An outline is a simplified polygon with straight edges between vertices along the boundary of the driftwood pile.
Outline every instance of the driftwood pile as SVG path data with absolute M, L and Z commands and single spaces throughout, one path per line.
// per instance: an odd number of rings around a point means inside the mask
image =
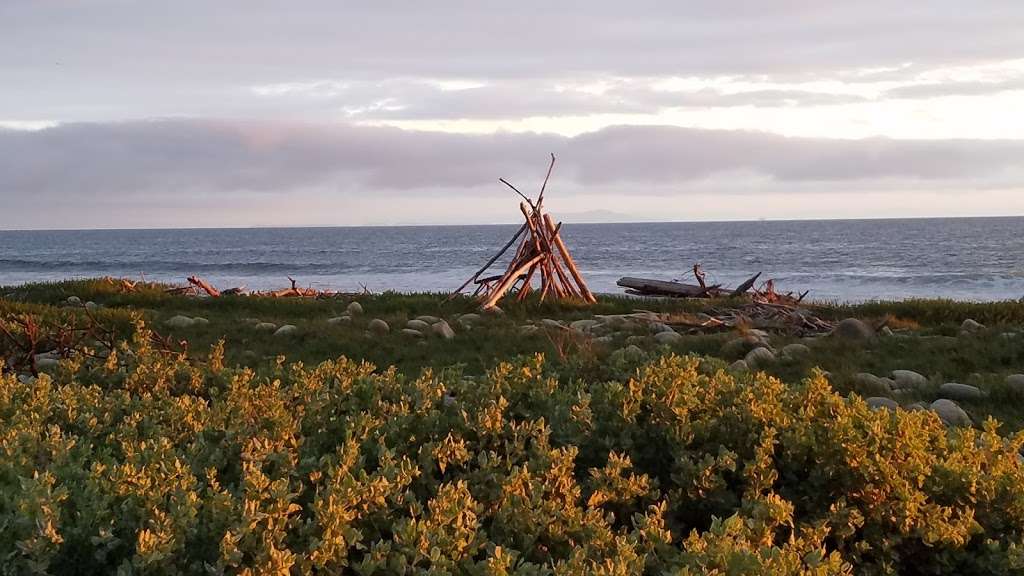
M 525 195 L 504 179 L 498 179 L 524 199 L 519 207 L 525 221 L 513 237 L 482 267 L 461 286 L 453 292 L 452 296 L 460 293 L 471 284 L 477 284 L 473 296 L 479 298 L 483 309 L 493 309 L 506 294 L 514 293 L 520 302 L 534 290 L 539 291 L 539 298 L 577 299 L 592 303 L 597 301 L 585 282 L 560 234 L 561 223 L 556 224 L 549 214 L 543 212 L 544 193 L 556 158 L 552 153 L 550 165 L 536 201 Z M 480 277 L 518 241 L 519 243 L 514 256 L 501 274 Z M 540 286 L 534 289 L 532 282 L 537 277 Z
M 778 333 L 783 333 L 798 336 L 809 336 L 829 333 L 833 330 L 834 324 L 815 315 L 808 309 L 800 306 L 759 302 L 752 302 L 730 307 L 712 307 L 701 313 L 660 312 L 638 311 L 631 316 L 645 321 L 663 323 L 681 332 L 689 331 L 701 333 L 714 330 L 749 329 L 753 328 Z
M 249 296 L 283 298 L 288 297 L 313 298 L 327 298 L 336 297 L 339 293 L 332 291 L 321 291 L 311 287 L 303 288 L 297 285 L 297 281 L 289 276 L 290 287 L 283 289 L 271 291 L 246 291 L 245 286 L 219 290 L 205 280 L 197 276 L 189 276 L 187 279 L 188 285 L 169 288 L 164 291 L 171 294 L 196 296 L 204 294 L 210 297 L 235 296 Z
M 618 285 L 626 288 L 626 293 L 631 295 L 655 297 L 692 298 L 710 299 L 727 297 L 736 298 L 747 296 L 756 303 L 795 305 L 801 303 L 809 291 L 797 294 L 790 292 L 784 294 L 776 293 L 773 279 L 768 279 L 759 286 L 755 285 L 762 272 L 756 273 L 735 288 L 726 288 L 719 284 L 708 285 L 705 281 L 705 275 L 700 264 L 693 265 L 693 274 L 698 284 L 630 277 L 624 277 L 617 280 Z

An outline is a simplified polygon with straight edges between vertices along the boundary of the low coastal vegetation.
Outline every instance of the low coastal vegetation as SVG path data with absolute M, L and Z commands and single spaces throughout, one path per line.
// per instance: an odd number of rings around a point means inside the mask
M 103 280 L 9 287 L 0 291 L 0 552 L 10 573 L 211 573 L 748 574 L 1019 573 L 1024 569 L 1024 432 L 1024 303 L 884 302 L 850 305 L 814 304 L 815 314 L 839 322 L 834 335 L 800 338 L 742 327 L 724 332 L 665 329 L 664 317 L 701 313 L 707 303 L 603 297 L 594 305 L 524 302 L 481 315 L 472 301 L 431 294 L 369 294 L 318 300 L 174 297 L 155 284 L 125 294 Z

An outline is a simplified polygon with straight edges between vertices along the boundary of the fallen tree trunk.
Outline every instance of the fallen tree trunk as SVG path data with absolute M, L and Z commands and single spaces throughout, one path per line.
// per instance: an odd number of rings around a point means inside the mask
M 624 277 L 617 280 L 617 285 L 630 289 L 642 295 L 656 295 L 693 298 L 706 297 L 716 297 L 724 293 L 718 285 L 703 287 L 696 285 L 650 279 L 630 277 Z

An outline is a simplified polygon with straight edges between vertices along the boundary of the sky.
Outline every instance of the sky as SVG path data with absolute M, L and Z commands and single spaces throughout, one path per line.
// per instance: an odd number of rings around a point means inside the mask
M 169 3 L 103 0 L 5 0 L 0 3 L 0 229 L 447 224 L 515 222 L 520 199 L 497 181 L 502 176 L 527 193 L 537 193 L 551 153 L 558 157 L 545 203 L 565 221 L 716 220 L 1024 215 L 1024 3 L 1019 0 L 813 2 L 809 0 L 513 2 L 178 1 Z

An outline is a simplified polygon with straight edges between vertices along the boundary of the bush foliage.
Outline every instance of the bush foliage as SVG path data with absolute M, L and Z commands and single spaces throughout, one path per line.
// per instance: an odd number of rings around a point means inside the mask
M 1024 436 L 1002 437 L 991 420 L 983 429 L 946 429 L 930 411 L 871 411 L 861 399 L 837 395 L 822 374 L 792 385 L 764 375 L 734 377 L 695 357 L 668 356 L 641 367 L 626 381 L 560 383 L 548 373 L 540 356 L 498 366 L 482 379 L 426 371 L 414 378 L 342 358 L 312 367 L 280 360 L 268 374 L 224 366 L 217 346 L 203 363 L 154 347 L 141 324 L 134 337 L 105 358 L 64 360 L 55 372 L 30 382 L 6 370 L 0 377 L 0 552 L 5 573 L 410 574 L 747 574 L 1020 573 L 1024 568 L 1024 470 L 1018 460 Z

